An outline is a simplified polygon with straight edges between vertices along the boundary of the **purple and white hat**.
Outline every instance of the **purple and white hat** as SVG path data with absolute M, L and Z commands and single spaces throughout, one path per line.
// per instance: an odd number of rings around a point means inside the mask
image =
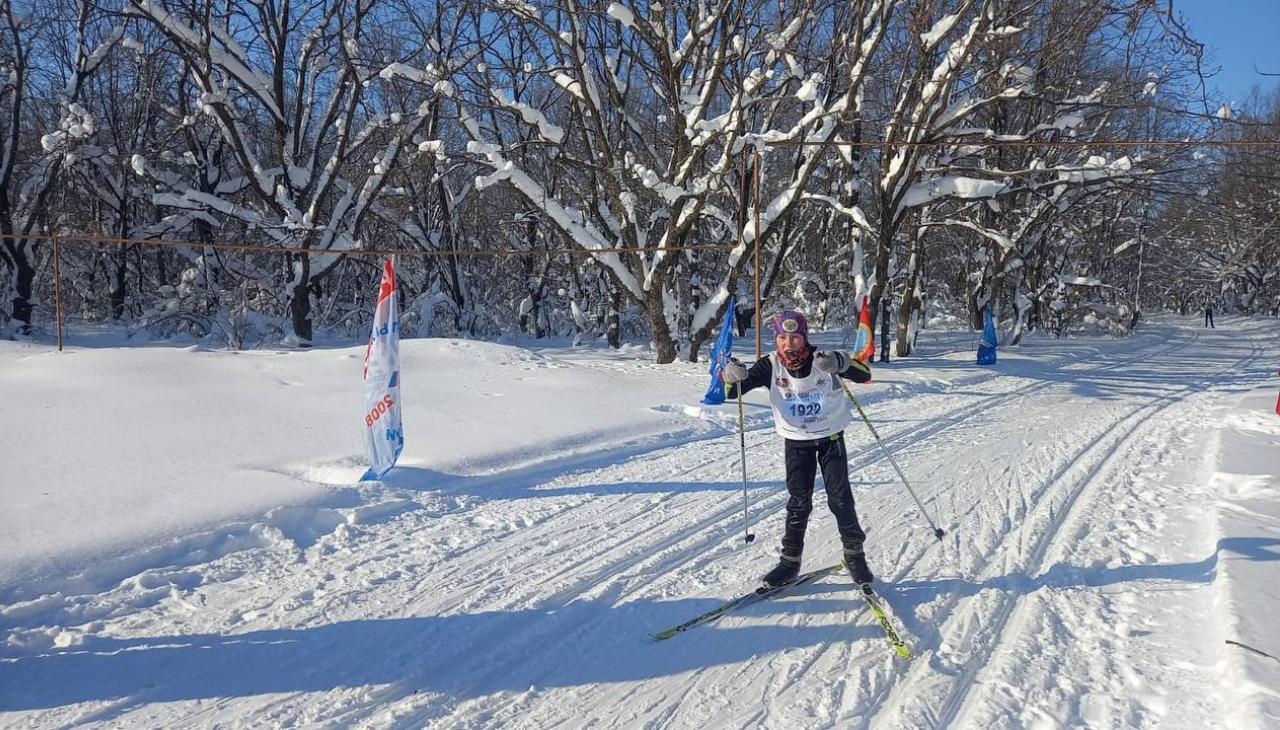
M 775 337 L 784 334 L 799 334 L 807 339 L 808 329 L 806 318 L 799 312 L 794 310 L 782 310 L 772 317 L 772 330 Z

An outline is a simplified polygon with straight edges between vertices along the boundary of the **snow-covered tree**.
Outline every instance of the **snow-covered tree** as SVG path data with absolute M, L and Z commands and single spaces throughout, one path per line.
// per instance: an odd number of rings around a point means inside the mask
M 834 142 L 839 120 L 854 111 L 867 62 L 884 31 L 888 2 L 800 3 L 779 9 L 765 3 L 724 0 L 710 3 L 631 6 L 615 1 L 601 11 L 567 0 L 545 6 L 505 1 L 488 24 L 499 39 L 473 58 L 466 72 L 481 83 L 454 85 L 458 119 L 469 136 L 468 152 L 490 170 L 476 182 L 479 188 L 502 182 L 526 199 L 542 225 L 558 239 L 591 251 L 621 247 L 639 252 L 593 254 L 617 288 L 644 309 L 660 363 L 676 358 L 680 310 L 674 272 L 699 260 L 670 249 L 692 243 L 729 243 L 743 239 L 714 276 L 698 276 L 686 306 L 691 355 L 713 327 L 746 261 L 746 252 L 800 201 L 807 180 L 826 150 L 821 144 L 806 148 L 784 183 L 765 204 L 759 232 L 736 216 L 736 163 L 745 146 L 756 141 Z M 833 78 L 806 67 L 791 52 L 798 40 L 838 15 L 841 52 L 848 61 Z M 442 83 L 432 73 L 393 64 L 388 73 L 420 75 L 424 82 Z
M 85 81 L 96 72 L 106 55 L 120 39 L 119 27 L 105 33 L 100 32 L 103 16 L 91 3 L 18 5 L 11 0 L 0 0 L 0 157 L 0 283 L 0 296 L 8 306 L 0 309 L 0 327 L 13 323 L 21 334 L 31 331 L 33 286 L 36 273 L 38 241 L 30 237 L 46 232 L 48 206 L 67 165 L 74 163 L 76 152 L 94 133 L 95 119 L 80 103 Z M 73 46 L 68 66 L 51 75 L 49 66 L 37 66 L 37 58 L 59 57 L 49 52 L 53 39 L 70 28 Z M 41 113 L 56 110 L 57 117 Z
M 293 332 L 300 344 L 308 344 L 312 336 L 312 297 L 316 285 L 341 259 L 333 254 L 363 245 L 359 230 L 390 176 L 412 151 L 411 141 L 426 125 L 433 111 L 428 104 L 408 109 L 369 109 L 367 88 L 380 81 L 382 49 L 367 47 L 378 20 L 378 0 L 321 0 L 317 2 L 198 3 L 194 5 L 166 0 L 130 0 L 130 12 L 157 25 L 183 60 L 188 83 L 197 91 L 184 115 L 210 117 L 224 146 L 220 155 L 235 172 L 212 191 L 203 189 L 173 163 L 134 156 L 133 167 L 163 189 L 152 198 L 157 205 L 237 221 L 246 229 L 277 243 L 316 252 L 289 257 L 288 294 Z

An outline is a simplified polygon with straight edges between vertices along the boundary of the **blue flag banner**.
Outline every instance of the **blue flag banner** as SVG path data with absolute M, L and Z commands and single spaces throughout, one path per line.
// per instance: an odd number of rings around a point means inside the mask
M 368 471 L 361 477 L 362 481 L 379 479 L 393 467 L 403 449 L 404 441 L 401 419 L 399 369 L 398 302 L 394 262 L 388 258 L 384 264 L 382 278 L 375 308 L 374 319 L 365 357 L 363 384 L 367 449 L 370 465 Z
M 734 314 L 735 310 L 735 297 L 731 296 L 729 300 L 719 334 L 710 354 L 710 382 L 706 393 L 701 402 L 707 405 L 716 405 L 723 404 L 725 400 L 724 387 L 721 381 L 721 371 L 732 355 Z
M 977 353 L 977 365 L 989 365 L 997 363 L 997 338 L 994 320 L 990 308 L 986 307 L 984 311 L 984 327 Z

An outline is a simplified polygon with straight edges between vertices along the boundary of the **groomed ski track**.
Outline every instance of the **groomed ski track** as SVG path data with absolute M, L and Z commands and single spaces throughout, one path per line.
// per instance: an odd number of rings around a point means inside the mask
M 94 634 L 78 648 L 0 664 L 0 681 L 22 681 L 23 698 L 0 706 L 0 723 L 26 726 L 575 728 L 584 727 L 1214 727 L 1223 725 L 1222 695 L 1204 686 L 1224 649 L 1210 585 L 1218 551 L 1208 504 L 1206 408 L 1267 372 L 1268 348 L 1247 323 L 1206 331 L 1162 319 L 1127 341 L 1042 342 L 988 372 L 954 361 L 915 360 L 923 367 L 964 369 L 945 386 L 869 394 L 867 410 L 947 537 L 936 543 L 883 455 L 857 421 L 849 429 L 850 470 L 879 587 L 916 659 L 899 661 L 845 577 L 835 577 L 744 609 L 664 642 L 651 642 L 649 633 L 683 621 L 746 589 L 774 560 L 784 504 L 782 450 L 759 405 L 753 406 L 747 439 L 750 513 L 759 539 L 743 548 L 737 435 L 642 444 L 549 460 L 525 469 L 482 477 L 421 478 L 413 497 L 418 506 L 372 524 L 339 527 L 309 543 L 280 541 L 185 567 L 156 567 L 106 592 L 76 597 L 54 611 L 6 618 L 7 626 L 58 621 Z M 838 560 L 836 533 L 819 486 L 808 538 L 806 569 Z M 183 586 L 200 586 L 198 604 L 183 596 Z

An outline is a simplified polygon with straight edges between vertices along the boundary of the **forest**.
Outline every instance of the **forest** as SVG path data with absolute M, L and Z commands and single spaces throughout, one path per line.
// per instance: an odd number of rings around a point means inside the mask
M 1262 85 L 1243 101 L 1212 97 L 1213 62 L 1169 0 L 544 0 L 0 0 L 0 337 L 41 337 L 52 331 L 56 288 L 68 323 L 166 336 L 183 334 L 235 349 L 366 337 L 380 268 L 368 251 L 400 251 L 401 331 L 408 336 L 571 338 L 580 343 L 650 341 L 657 363 L 699 358 L 735 296 L 739 323 L 752 320 L 757 277 L 765 308 L 798 307 L 822 330 L 849 327 L 864 296 L 899 357 L 911 354 L 922 326 L 979 327 L 988 307 L 1007 345 L 1034 331 L 1127 333 L 1150 311 L 1274 314 L 1280 305 L 1280 84 Z

